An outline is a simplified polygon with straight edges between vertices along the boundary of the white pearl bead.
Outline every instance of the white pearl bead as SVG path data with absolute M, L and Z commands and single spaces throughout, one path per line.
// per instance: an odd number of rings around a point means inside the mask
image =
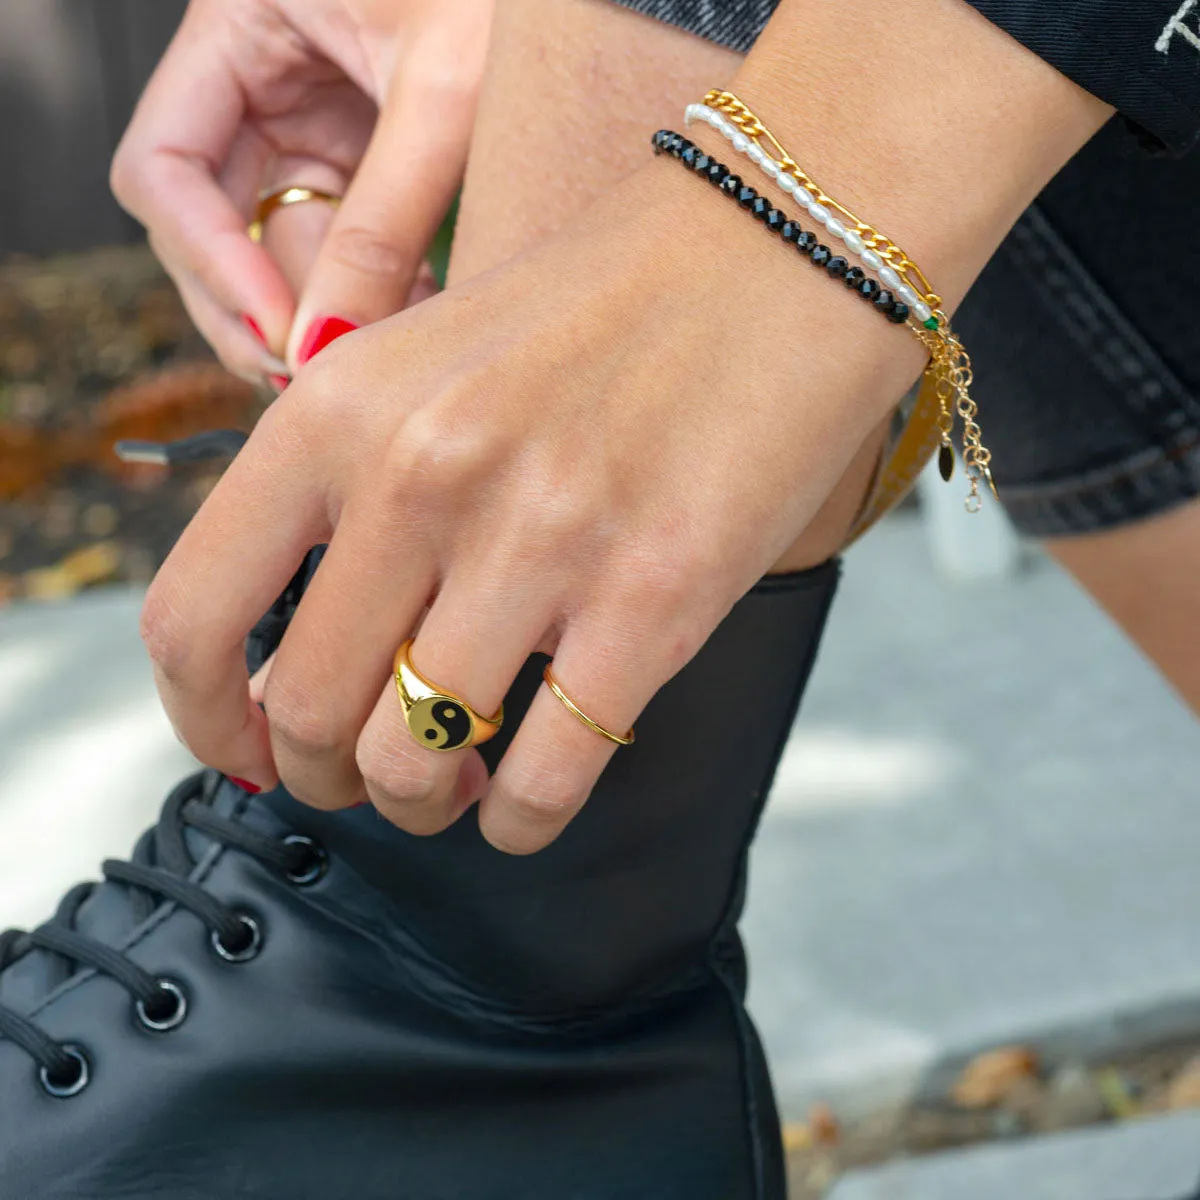
M 764 173 L 777 182 L 781 181 L 780 169 L 777 164 L 764 156 L 764 161 L 760 164 Z
M 693 120 L 699 117 L 698 106 L 690 103 L 685 109 L 685 124 L 691 124 Z
M 747 150 L 747 154 L 751 161 L 758 165 L 762 165 L 766 157 L 761 148 L 755 144 L 751 144 Z
M 790 194 L 794 194 L 799 186 L 794 178 L 785 172 L 780 172 L 779 179 L 779 186 L 786 192 Z
M 923 322 L 929 319 L 933 315 L 930 306 L 919 300 L 910 305 L 912 313 L 919 322 Z
M 912 307 L 918 302 L 920 298 L 914 289 L 905 283 L 896 289 L 896 295 L 898 299 Z
M 861 256 L 864 265 L 871 270 L 878 272 L 883 267 L 883 261 L 880 255 L 874 249 L 864 249 Z
M 741 153 L 747 153 L 751 144 L 746 136 L 739 132 L 735 132 L 731 140 L 735 150 Z
M 847 229 L 843 236 L 847 246 L 854 254 L 862 254 L 865 244 L 860 234 L 853 230 Z
M 808 206 L 809 211 L 814 220 L 822 224 L 826 224 L 831 218 L 830 211 L 814 200 Z
M 902 286 L 903 282 L 900 277 L 892 267 L 888 266 L 884 266 L 879 272 L 881 281 L 883 285 L 894 292 Z
M 816 203 L 815 197 L 808 189 L 797 183 L 795 189 L 795 197 L 803 207 L 809 208 Z
M 826 223 L 829 233 L 836 237 L 840 238 L 844 236 L 847 231 L 843 222 L 831 216 Z

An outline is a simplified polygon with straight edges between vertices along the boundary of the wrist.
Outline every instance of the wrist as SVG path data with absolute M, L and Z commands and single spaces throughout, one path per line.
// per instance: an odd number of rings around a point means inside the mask
M 844 7 L 817 0 L 786 0 L 729 87 L 767 122 L 799 164 L 833 196 L 896 240 L 923 268 L 950 308 L 958 302 L 1009 228 L 1042 187 L 1104 121 L 1111 111 L 990 23 L 961 0 L 909 0 L 899 21 L 893 8 L 876 3 L 858 7 L 848 27 Z
M 656 313 L 683 303 L 712 331 L 711 347 L 736 360 L 745 355 L 755 379 L 767 391 L 782 391 L 791 403 L 806 392 L 814 375 L 814 360 L 837 364 L 840 381 L 835 400 L 852 424 L 877 421 L 920 373 L 929 355 L 919 341 L 794 244 L 767 229 L 752 213 L 670 154 L 664 154 L 617 190 L 636 196 L 636 231 L 627 226 L 629 207 L 618 203 L 614 216 L 621 246 L 635 247 L 630 276 L 638 309 Z M 713 130 L 694 126 L 686 136 L 774 202 L 767 182 Z M 608 259 L 609 266 L 622 275 L 620 259 Z M 786 211 L 782 192 L 777 207 Z

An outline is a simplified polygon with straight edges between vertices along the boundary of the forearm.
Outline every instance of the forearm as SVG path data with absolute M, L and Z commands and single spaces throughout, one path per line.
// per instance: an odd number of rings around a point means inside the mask
M 1012 224 L 1045 184 L 1113 112 L 959 0 L 908 0 L 902 5 L 866 0 L 852 8 L 834 0 L 784 0 L 730 86 L 772 129 L 805 170 L 833 196 L 900 243 L 921 266 L 950 307 L 958 302 Z

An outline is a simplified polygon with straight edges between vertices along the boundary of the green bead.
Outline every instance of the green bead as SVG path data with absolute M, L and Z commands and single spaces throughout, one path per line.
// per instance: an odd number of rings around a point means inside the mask
M 932 316 L 923 322 L 924 327 L 935 332 L 938 328 L 938 319 Z

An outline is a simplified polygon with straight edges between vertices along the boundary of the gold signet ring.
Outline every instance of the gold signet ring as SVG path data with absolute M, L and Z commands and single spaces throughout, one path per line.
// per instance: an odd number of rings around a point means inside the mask
M 448 752 L 482 744 L 498 734 L 503 722 L 504 710 L 502 705 L 493 717 L 485 717 L 472 708 L 462 697 L 439 687 L 419 673 L 411 662 L 410 652 L 414 639 L 409 639 L 397 650 L 394 660 L 394 675 L 400 702 L 408 728 L 418 743 L 432 750 Z

